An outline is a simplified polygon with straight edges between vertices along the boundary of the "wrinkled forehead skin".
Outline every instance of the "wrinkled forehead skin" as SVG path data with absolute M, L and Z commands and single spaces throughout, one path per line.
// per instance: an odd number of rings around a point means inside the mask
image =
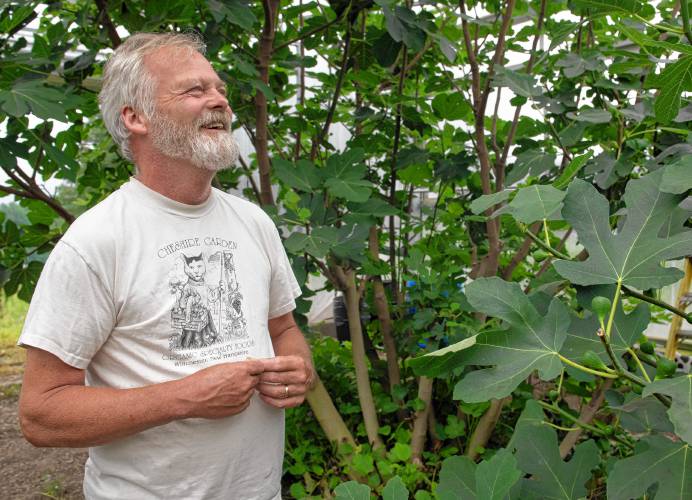
M 191 77 L 210 78 L 218 79 L 217 75 L 206 58 L 200 53 L 189 47 L 160 47 L 145 56 L 143 60 L 146 69 L 155 81 L 155 94 L 158 98 L 165 92 L 174 88 L 177 82 Z

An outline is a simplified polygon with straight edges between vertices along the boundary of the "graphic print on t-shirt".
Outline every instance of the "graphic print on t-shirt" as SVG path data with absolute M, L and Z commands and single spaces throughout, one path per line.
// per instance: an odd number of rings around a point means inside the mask
M 171 330 L 168 349 L 176 354 L 165 358 L 181 363 L 199 363 L 247 355 L 248 337 L 247 321 L 243 309 L 243 298 L 237 278 L 233 252 L 237 247 L 235 242 L 219 238 L 206 237 L 181 240 L 161 247 L 158 252 L 159 258 L 168 260 L 171 264 L 168 280 L 170 292 L 175 298 L 170 312 Z

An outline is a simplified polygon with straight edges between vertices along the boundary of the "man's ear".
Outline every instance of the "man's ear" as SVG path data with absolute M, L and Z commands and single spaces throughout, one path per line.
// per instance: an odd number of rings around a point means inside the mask
M 148 127 L 149 123 L 143 114 L 137 111 L 133 107 L 127 106 L 122 109 L 121 114 L 125 127 L 134 135 L 144 135 L 148 133 Z

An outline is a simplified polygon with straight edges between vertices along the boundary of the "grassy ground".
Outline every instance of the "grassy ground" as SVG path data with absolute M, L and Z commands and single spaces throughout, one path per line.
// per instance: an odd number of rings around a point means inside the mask
M 23 365 L 25 353 L 23 349 L 16 347 L 16 342 L 20 333 L 28 307 L 28 304 L 20 300 L 15 296 L 7 298 L 0 291 L 0 376 L 13 375 L 20 373 Z

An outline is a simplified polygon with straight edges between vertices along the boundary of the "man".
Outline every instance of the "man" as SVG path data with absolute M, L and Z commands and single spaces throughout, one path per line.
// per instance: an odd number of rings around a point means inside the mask
M 212 499 L 280 499 L 284 433 L 283 408 L 302 404 L 313 373 L 309 348 L 291 316 L 299 290 L 274 225 L 259 207 L 210 187 L 213 174 L 235 162 L 239 150 L 230 133 L 231 112 L 222 82 L 202 54 L 205 46 L 192 35 L 136 34 L 118 48 L 105 67 L 100 102 L 104 122 L 125 157 L 135 162 L 137 176 L 75 221 L 50 255 L 38 284 L 19 343 L 27 348 L 27 361 L 20 403 L 20 421 L 27 440 L 38 446 L 90 447 L 83 488 L 87 499 L 207 498 Z M 184 271 L 197 261 L 200 286 L 190 291 L 182 308 L 180 286 L 191 288 Z M 184 337 L 186 330 L 214 333 L 194 342 Z

